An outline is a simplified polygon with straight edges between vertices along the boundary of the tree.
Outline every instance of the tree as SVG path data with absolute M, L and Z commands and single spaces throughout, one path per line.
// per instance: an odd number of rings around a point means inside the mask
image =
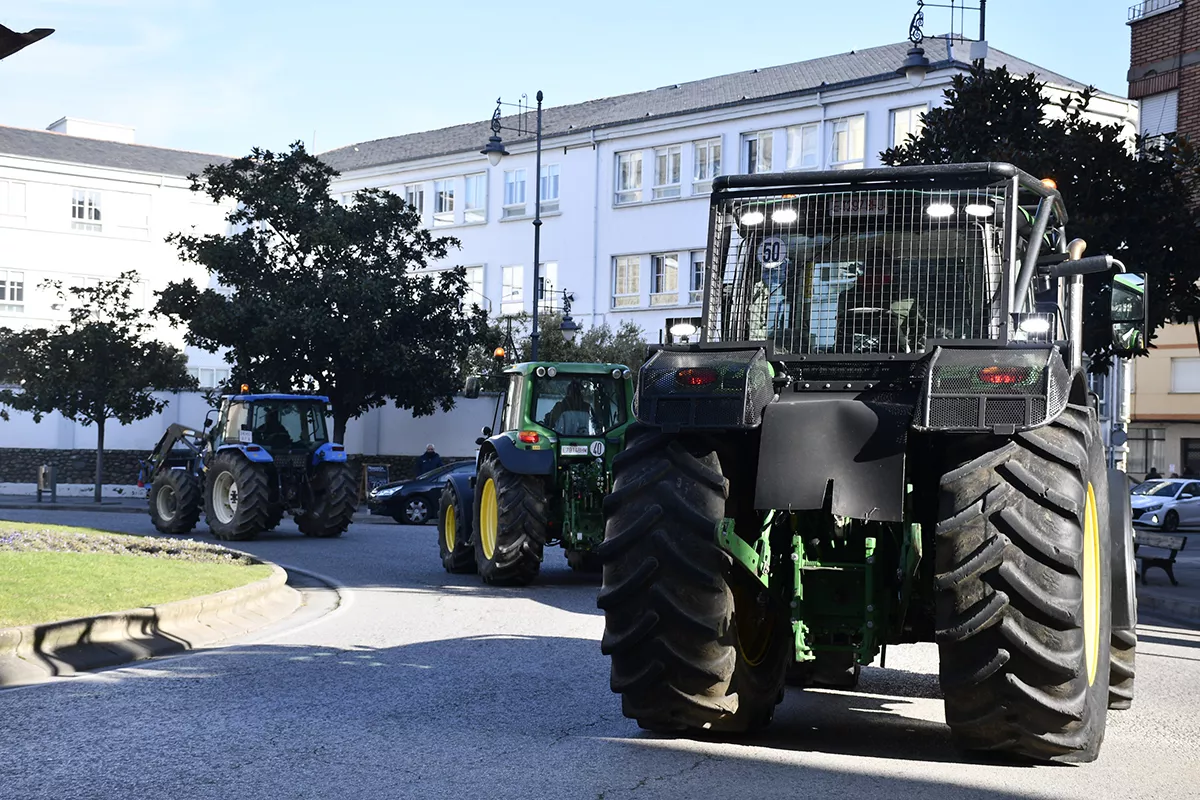
M 1018 77 L 1001 68 L 955 77 L 944 106 L 926 112 L 922 134 L 882 153 L 883 162 L 891 165 L 1007 161 L 1038 177 L 1054 177 L 1068 210 L 1068 235 L 1088 241 L 1088 254 L 1106 253 L 1122 260 L 1130 270 L 1147 273 L 1150 290 L 1150 321 L 1152 330 L 1168 321 L 1183 322 L 1200 318 L 1200 217 L 1197 213 L 1200 158 L 1188 142 L 1170 135 L 1158 145 L 1138 137 L 1132 149 L 1117 125 L 1102 125 L 1084 116 L 1096 90 L 1092 87 L 1052 103 L 1034 75 Z M 1085 275 L 1084 351 L 1092 354 L 1096 368 L 1106 368 L 1111 356 L 1108 275 Z
M 427 266 L 446 257 L 458 241 L 448 237 L 436 238 L 423 228 L 417 211 L 393 193 L 373 189 L 356 192 L 349 207 L 331 197 L 330 181 L 339 174 L 295 142 L 286 155 L 255 148 L 248 157 L 206 167 L 201 176 L 191 175 L 192 188 L 217 202 L 236 201 L 227 217 L 234 234 L 195 236 L 179 232 L 169 237 L 184 260 L 203 265 L 223 289 L 200 289 L 190 280 L 171 283 L 160 295 L 157 312 L 187 326 L 186 343 L 212 351 L 225 348 L 233 385 L 248 384 L 256 390 L 307 391 L 329 396 L 333 409 L 335 441 L 344 441 L 347 421 L 389 401 L 420 416 L 451 408 L 463 377 L 457 372 L 461 355 L 480 336 L 484 313 L 475 307 L 464 309 L 462 299 L 467 290 L 464 268 L 429 273 Z
M 146 337 L 151 328 L 143 312 L 131 305 L 132 289 L 138 280 L 136 271 L 124 272 L 117 278 L 88 287 L 64 287 L 55 280 L 42 285 L 55 289 L 59 298 L 69 304 L 69 321 L 51 330 L 42 328 L 17 331 L 0 327 L 0 383 L 18 384 L 19 389 L 0 389 L 0 403 L 13 409 L 31 412 L 36 423 L 55 410 L 66 419 L 97 427 L 95 500 L 100 503 L 106 422 L 112 418 L 125 425 L 162 411 L 170 402 L 151 393 L 155 391 L 180 391 L 194 389 L 197 381 L 188 374 L 185 355 L 175 347 Z M 9 419 L 8 411 L 0 407 L 0 419 Z

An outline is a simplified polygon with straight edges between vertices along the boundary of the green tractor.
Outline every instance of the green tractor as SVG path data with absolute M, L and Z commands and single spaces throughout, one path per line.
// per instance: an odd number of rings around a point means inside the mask
M 149 511 L 154 526 L 163 533 L 187 534 L 197 525 L 202 509 L 213 536 L 223 540 L 247 540 L 276 527 L 288 511 L 306 536 L 325 538 L 339 536 L 348 528 L 358 503 L 358 484 L 342 445 L 331 442 L 326 427 L 327 398 L 319 395 L 244 394 L 223 397 L 216 426 L 212 427 L 212 411 L 203 426 L 207 434 L 178 424 L 171 425 L 142 465 L 139 486 L 149 483 Z
M 452 474 L 440 496 L 439 547 L 444 568 L 451 573 L 478 572 L 487 584 L 525 586 L 538 575 L 545 545 L 561 544 L 571 568 L 582 572 L 599 572 L 595 551 L 603 537 L 602 500 L 609 491 L 612 459 L 624 447 L 625 433 L 633 420 L 631 371 L 621 364 L 519 363 L 504 371 L 505 384 L 498 398 L 492 427 L 483 428 L 475 475 Z M 479 379 L 468 379 L 467 397 L 479 395 Z
M 1081 351 L 1085 274 L 1111 299 L 1112 341 L 1118 356 L 1142 348 L 1146 329 L 1144 280 L 1107 255 L 1084 257 L 1085 243 L 1066 239 L 1067 214 L 1059 191 L 1010 165 L 990 163 L 719 177 L 714 183 L 701 341 L 659 348 L 639 370 L 635 426 L 616 460 L 602 546 L 603 652 L 611 657 L 611 690 L 621 695 L 624 714 L 655 732 L 746 731 L 769 724 L 786 685 L 855 687 L 861 666 L 886 657 L 887 644 L 935 642 L 947 721 L 959 746 L 1049 761 L 1091 761 L 1098 755 L 1109 710 L 1132 702 L 1136 640 L 1132 533 L 1126 477 L 1108 467 Z

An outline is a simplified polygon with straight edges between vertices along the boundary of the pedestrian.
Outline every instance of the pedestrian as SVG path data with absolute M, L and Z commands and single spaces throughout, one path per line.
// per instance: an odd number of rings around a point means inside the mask
M 1146 475 L 1145 480 L 1149 481 L 1150 480 L 1161 479 L 1162 475 L 1157 471 L 1156 467 L 1152 466 Z
M 416 474 L 419 476 L 442 466 L 442 461 L 441 456 L 437 453 L 434 444 L 428 444 L 423 454 L 418 457 L 416 465 Z

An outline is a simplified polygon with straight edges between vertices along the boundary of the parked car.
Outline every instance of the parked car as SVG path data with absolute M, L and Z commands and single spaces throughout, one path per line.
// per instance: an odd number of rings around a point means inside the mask
M 372 514 L 391 516 L 400 524 L 422 524 L 435 517 L 443 485 L 450 475 L 457 472 L 474 473 L 476 466 L 473 460 L 446 464 L 409 480 L 388 483 L 370 491 L 367 498 L 368 506 Z
M 1200 481 L 1190 478 L 1151 479 L 1132 489 L 1131 502 L 1134 526 L 1154 527 L 1169 532 L 1181 526 L 1200 526 Z

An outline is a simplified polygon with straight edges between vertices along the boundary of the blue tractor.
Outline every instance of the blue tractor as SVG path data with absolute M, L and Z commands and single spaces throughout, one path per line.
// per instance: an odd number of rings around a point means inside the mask
M 163 533 L 187 534 L 196 526 L 202 509 L 212 534 L 221 540 L 248 540 L 278 525 L 286 511 L 292 514 L 304 535 L 323 538 L 340 536 L 349 525 L 358 502 L 358 484 L 341 445 L 330 442 L 326 422 L 327 398 L 322 396 L 275 394 L 241 394 L 223 397 L 215 427 L 210 413 L 201 432 L 176 424 L 170 426 L 142 467 L 139 484 L 149 483 L 149 511 L 154 526 Z

